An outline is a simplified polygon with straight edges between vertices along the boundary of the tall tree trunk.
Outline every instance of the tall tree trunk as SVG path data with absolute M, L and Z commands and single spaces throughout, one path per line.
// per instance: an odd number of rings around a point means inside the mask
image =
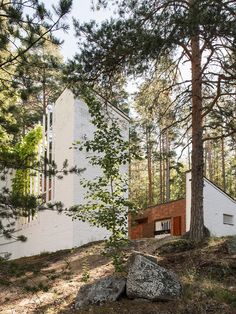
M 211 141 L 208 141 L 207 144 L 208 156 L 207 160 L 208 164 L 208 171 L 209 179 L 212 180 L 213 180 L 213 172 L 212 157 L 212 148 L 213 150 L 211 143 Z
M 219 141 L 217 141 L 218 143 L 216 144 L 218 144 L 216 148 L 216 181 L 217 185 L 220 185 L 221 184 L 220 179 L 220 174 L 221 176 L 220 171 L 219 161 L 220 157 L 219 156 L 218 145 L 220 145 Z
M 192 173 L 191 206 L 190 236 L 190 239 L 196 242 L 200 242 L 204 237 L 204 227 L 203 204 L 203 172 L 204 168 L 203 153 L 203 141 L 202 134 L 203 136 L 202 117 L 202 84 L 201 61 L 200 41 L 197 29 L 196 32 L 191 38 L 191 44 L 192 56 L 191 60 L 192 72 Z M 196 5 L 195 0 L 190 1 L 190 5 L 192 4 Z
M 160 149 L 159 153 L 160 153 L 159 165 L 160 181 L 160 203 L 163 203 L 163 176 L 162 161 L 162 134 L 160 134 L 160 141 L 159 145 Z
M 192 169 L 191 168 L 191 156 L 190 145 L 189 145 L 187 147 L 187 152 L 188 166 L 188 170 Z M 189 130 L 189 126 L 187 122 L 187 135 L 186 133 L 187 139 L 187 141 L 188 145 L 190 142 L 191 136 Z
M 43 74 L 42 85 L 43 101 L 43 114 L 46 114 L 47 101 L 46 100 L 46 75 L 45 66 L 43 69 Z
M 169 202 L 170 200 L 170 155 L 169 157 L 170 149 L 168 132 L 167 130 L 166 137 L 166 202 Z
M 151 144 L 150 131 L 149 127 L 147 127 L 146 131 L 146 135 L 147 153 L 147 157 L 148 175 L 148 206 L 153 205 L 153 188 L 152 171 L 152 149 Z
M 208 144 L 204 143 L 203 156 L 204 154 L 204 175 L 207 176 L 207 158 L 208 154 L 207 145 Z
M 216 158 L 217 160 L 216 147 L 217 145 L 214 144 L 213 147 L 213 180 L 216 181 L 217 175 L 217 167 Z
M 225 165 L 225 153 L 224 140 L 223 133 L 222 131 L 221 144 L 221 153 L 222 169 L 222 187 L 225 192 L 226 190 L 226 180 Z
M 162 137 L 162 203 L 166 202 L 165 201 L 166 189 L 166 174 L 165 176 L 166 170 L 165 163 L 166 155 L 165 138 L 165 134 L 163 134 Z

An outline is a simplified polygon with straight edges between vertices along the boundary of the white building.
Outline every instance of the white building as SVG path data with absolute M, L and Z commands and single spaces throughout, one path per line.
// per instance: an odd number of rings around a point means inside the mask
M 168 235 L 179 236 L 184 234 L 190 230 L 191 210 L 191 172 L 186 172 L 186 193 L 185 198 L 168 202 L 163 204 L 159 204 L 149 207 L 141 214 L 134 219 L 134 224 L 130 225 L 129 234 L 132 239 L 139 238 L 157 237 L 160 238 Z M 236 201 L 212 182 L 206 178 L 204 178 L 203 197 L 203 201 L 204 223 L 211 235 L 215 237 L 236 235 Z
M 204 219 L 204 223 L 210 232 L 211 235 L 216 237 L 225 236 L 236 235 L 236 201 L 232 197 L 222 190 L 212 182 L 206 178 L 204 178 L 203 199 Z M 186 231 L 190 230 L 191 208 L 191 171 L 186 174 Z
M 76 166 L 85 170 L 81 175 L 73 174 L 66 175 L 61 181 L 55 177 L 51 179 L 42 177 L 40 178 L 39 193 L 44 194 L 45 201 L 61 201 L 67 207 L 74 205 L 83 203 L 84 195 L 84 191 L 79 183 L 82 178 L 91 179 L 95 178 L 100 172 L 99 168 L 90 165 L 85 151 L 70 149 L 73 143 L 77 141 L 91 138 L 94 131 L 87 105 L 80 99 L 76 99 L 74 95 L 70 90 L 66 89 L 60 96 L 53 107 L 47 111 L 47 115 L 44 121 L 45 129 L 45 138 L 43 143 L 45 154 L 50 160 L 54 160 L 59 170 L 67 158 L 70 167 Z M 13 239 L 8 241 L 2 237 L 0 240 L 0 253 L 8 252 L 12 254 L 11 258 L 15 258 L 39 254 L 46 251 L 53 251 L 70 248 L 82 245 L 92 241 L 105 239 L 108 235 L 108 231 L 101 228 L 92 227 L 87 223 L 72 219 L 64 214 L 59 214 L 50 210 L 46 210 L 38 213 L 29 223 L 22 219 L 17 222 L 15 236 L 19 235 L 23 235 L 27 237 L 27 241 L 22 243 Z M 121 111 L 111 106 L 107 106 L 107 119 L 113 118 L 119 121 L 124 138 L 128 140 L 129 132 L 129 118 Z M 121 172 L 128 173 L 128 166 L 124 166 Z M 34 190 L 36 186 L 34 183 Z

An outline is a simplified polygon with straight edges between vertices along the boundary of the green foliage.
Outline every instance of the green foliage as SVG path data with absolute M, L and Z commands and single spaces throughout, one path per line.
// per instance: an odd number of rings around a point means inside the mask
M 173 107 L 173 103 L 172 99 L 174 95 L 173 91 L 169 87 L 170 83 L 175 80 L 172 70 L 174 66 L 174 62 L 168 59 L 163 58 L 157 68 L 153 78 L 144 82 L 139 90 L 135 99 L 134 106 L 137 115 L 135 127 L 136 131 L 139 135 L 139 143 L 141 147 L 141 153 L 142 159 L 138 161 L 136 160 L 132 161 L 130 169 L 130 198 L 138 203 L 139 208 L 144 208 L 148 206 L 184 197 L 185 177 L 183 166 L 177 159 L 176 147 L 181 140 L 179 127 L 172 126 L 179 115 Z
M 1 13 L 0 20 L 1 37 L 0 50 L 0 120 L 1 124 L 0 131 L 0 151 L 2 154 L 3 145 L 15 145 L 19 138 L 26 133 L 25 125 L 32 127 L 38 120 L 35 108 L 40 101 L 41 95 L 38 94 L 37 102 L 32 107 L 32 99 L 30 99 L 31 103 L 31 109 L 29 104 L 22 106 L 20 102 L 20 95 L 23 99 L 31 92 L 39 87 L 39 81 L 32 83 L 32 77 L 38 77 L 43 74 L 42 63 L 40 69 L 39 62 L 39 57 L 36 59 L 37 52 L 41 51 L 47 46 L 54 45 L 54 51 L 60 42 L 53 34 L 56 29 L 67 30 L 67 25 L 62 21 L 68 12 L 69 14 L 72 4 L 72 0 L 63 0 L 54 5 L 51 10 L 47 9 L 42 1 L 29 0 L 27 1 L 1 1 L 0 8 Z M 7 157 L 3 155 L 0 159 L 0 167 Z M 47 50 L 48 58 L 50 60 L 50 55 Z M 36 71 L 36 64 L 38 67 Z
M 230 90 L 235 96 L 235 75 L 229 65 L 228 59 L 235 54 L 235 43 L 236 33 L 235 29 L 236 17 L 234 13 L 236 8 L 235 1 L 222 0 L 218 1 L 206 0 L 201 1 L 195 0 L 187 1 L 179 0 L 175 1 L 163 0 L 119 0 L 115 1 L 99 0 L 94 3 L 99 7 L 114 6 L 118 14 L 113 18 L 98 25 L 93 21 L 81 25 L 77 22 L 74 23 L 77 35 L 80 41 L 81 53 L 75 57 L 71 65 L 75 70 L 73 75 L 78 75 L 78 68 L 84 76 L 87 72 L 88 81 L 93 82 L 99 81 L 101 85 L 106 86 L 114 82 L 114 77 L 123 75 L 127 78 L 147 75 L 151 78 L 155 73 L 156 68 L 163 58 L 173 56 L 176 60 L 175 74 L 176 78 L 181 63 L 188 63 L 191 78 L 184 78 L 180 77 L 178 81 L 172 80 L 168 87 L 170 91 L 176 84 L 182 88 L 176 91 L 175 104 L 175 112 L 179 113 L 172 125 L 192 130 L 192 139 L 187 139 L 186 146 L 192 143 L 192 192 L 191 203 L 192 211 L 190 227 L 190 237 L 198 242 L 202 240 L 204 236 L 203 198 L 203 128 L 207 128 L 207 124 L 203 127 L 206 117 L 218 104 L 223 95 Z M 189 104 L 187 113 L 184 109 L 186 104 Z M 187 131 L 183 132 L 183 137 L 186 137 Z
M 16 66 L 13 77 L 13 85 L 17 90 L 21 101 L 18 106 L 19 108 L 19 123 L 22 129 L 29 129 L 42 119 L 43 112 L 45 114 L 46 107 L 54 102 L 61 93 L 65 86 L 62 80 L 63 59 L 60 54 L 58 46 L 45 40 L 41 47 L 34 49 L 25 54 L 25 58 L 27 58 L 27 62 L 22 62 Z
M 27 0 L 29 1 L 1 1 L 0 6 L 1 15 L 0 20 L 0 79 L 1 83 L 0 88 L 0 165 L 1 182 L 15 174 L 15 178 L 13 184 L 13 193 L 6 189 L 0 190 L 0 235 L 10 239 L 25 241 L 25 236 L 13 236 L 15 222 L 19 217 L 28 216 L 29 210 L 33 213 L 36 209 L 37 201 L 34 196 L 28 195 L 29 189 L 29 179 L 33 172 L 28 168 L 34 168 L 38 170 L 39 163 L 35 161 L 35 148 L 39 140 L 41 130 L 30 131 L 22 141 L 22 137 L 39 121 L 39 116 L 41 117 L 42 109 L 38 108 L 42 98 L 42 91 L 39 91 L 39 86 L 42 80 L 42 74 L 50 67 L 51 72 L 55 60 L 47 51 L 47 55 L 41 63 L 42 50 L 52 44 L 55 52 L 55 47 L 59 45 L 60 41 L 54 35 L 55 30 L 64 30 L 68 29 L 68 25 L 63 22 L 64 17 L 70 12 L 72 5 L 72 0 L 61 0 L 50 9 L 46 9 L 43 1 Z M 50 168 L 54 174 L 59 172 L 55 166 Z M 42 69 L 42 63 L 44 66 L 44 72 Z
M 0 71 L 6 69 L 10 64 L 14 64 L 17 60 L 23 58 L 25 53 L 33 47 L 38 46 L 46 36 L 52 41 L 58 43 L 57 39 L 53 37 L 53 31 L 56 29 L 67 29 L 67 25 L 62 22 L 63 17 L 70 12 L 72 5 L 72 0 L 60 0 L 58 4 L 54 6 L 51 11 L 47 9 L 42 1 L 28 0 L 27 2 L 21 1 L 17 1 L 10 2 L 2 1 L 0 5 L 1 12 L 0 25 L 2 31 L 1 34 L 1 40 L 0 51 L 5 53 L 0 55 Z M 14 41 L 14 54 L 9 48 Z
M 30 215 L 34 215 L 38 202 L 36 195 L 30 195 L 30 182 L 31 176 L 35 175 L 35 167 L 38 163 L 37 156 L 38 145 L 42 138 L 42 130 L 40 126 L 38 126 L 33 129 L 18 143 L 12 148 L 9 147 L 5 149 L 6 157 L 11 158 L 10 161 L 14 166 L 17 159 L 18 169 L 14 170 L 7 169 L 1 172 L 1 180 L 5 180 L 7 177 L 12 178 L 12 192 L 5 188 L 0 191 L 0 232 L 5 238 L 9 239 L 13 238 L 22 242 L 26 241 L 26 237 L 21 235 L 15 236 L 12 234 L 14 230 L 16 220 L 21 217 L 27 217 Z
M 212 288 L 205 291 L 208 297 L 212 298 L 216 300 L 230 305 L 234 308 L 236 308 L 236 296 L 235 291 L 231 291 L 227 289 L 220 287 L 212 287 Z
M 29 194 L 30 190 L 29 191 L 30 185 L 30 177 L 32 174 L 31 168 L 38 157 L 37 155 L 38 149 L 39 144 L 42 139 L 42 130 L 41 126 L 38 126 L 33 129 L 23 138 L 21 142 L 17 144 L 15 148 L 15 152 L 19 157 L 19 161 L 24 161 L 25 165 L 25 169 L 17 169 L 14 177 L 12 181 L 12 191 L 13 195 L 21 196 Z
M 89 269 L 89 265 L 87 260 L 83 263 L 82 270 L 82 276 L 81 280 L 86 283 L 87 282 L 89 281 L 90 276 Z
M 98 166 L 101 170 L 101 175 L 97 176 L 94 180 L 88 180 L 84 179 L 80 180 L 85 192 L 85 204 L 78 205 L 71 208 L 69 213 L 74 219 L 78 219 L 89 222 L 92 226 L 102 227 L 106 228 L 111 234 L 107 243 L 107 253 L 112 255 L 114 265 L 117 271 L 120 270 L 121 260 L 121 249 L 125 243 L 127 238 L 127 231 L 128 223 L 127 219 L 129 210 L 133 211 L 133 206 L 128 200 L 126 195 L 128 187 L 126 178 L 121 173 L 121 167 L 127 165 L 130 159 L 129 144 L 128 140 L 124 139 L 117 121 L 112 115 L 111 108 L 107 107 L 94 97 L 89 91 L 82 96 L 88 105 L 90 113 L 92 117 L 92 122 L 96 129 L 92 139 L 79 144 L 79 149 L 91 154 L 88 158 L 91 165 Z

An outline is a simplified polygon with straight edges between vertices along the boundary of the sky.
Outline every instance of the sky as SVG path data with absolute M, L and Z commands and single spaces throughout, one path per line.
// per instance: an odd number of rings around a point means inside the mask
M 61 48 L 61 52 L 65 61 L 68 59 L 72 59 L 75 54 L 79 51 L 79 47 L 77 43 L 77 39 L 74 37 L 75 33 L 73 25 L 73 17 L 81 23 L 87 22 L 91 20 L 95 20 L 98 23 L 104 20 L 110 18 L 113 14 L 113 9 L 109 9 L 97 11 L 92 11 L 92 0 L 73 0 L 73 4 L 72 11 L 68 15 L 66 22 L 70 24 L 70 28 L 67 33 L 60 31 L 57 32 L 57 36 L 65 41 Z M 132 94 L 137 91 L 138 87 L 137 87 L 142 80 L 138 80 L 134 81 L 132 80 L 128 82 L 127 89 L 127 93 Z M 184 62 L 180 67 L 182 76 L 186 79 L 190 78 L 189 66 Z M 53 5 L 57 4 L 58 0 L 44 0 L 45 4 L 48 9 Z
M 68 16 L 66 22 L 69 22 L 70 28 L 67 33 L 61 32 L 57 32 L 57 35 L 59 38 L 64 40 L 64 44 L 62 46 L 61 51 L 63 56 L 65 60 L 72 58 L 75 53 L 78 52 L 78 46 L 76 42 L 76 38 L 74 36 L 75 32 L 74 31 L 72 18 L 76 18 L 80 23 L 87 22 L 91 20 L 96 20 L 98 23 L 105 19 L 110 17 L 112 15 L 112 11 L 107 10 L 95 11 L 91 11 L 91 6 L 92 0 L 73 0 L 73 4 L 72 11 Z M 49 7 L 56 4 L 59 1 L 55 0 L 49 0 L 45 1 L 45 6 Z

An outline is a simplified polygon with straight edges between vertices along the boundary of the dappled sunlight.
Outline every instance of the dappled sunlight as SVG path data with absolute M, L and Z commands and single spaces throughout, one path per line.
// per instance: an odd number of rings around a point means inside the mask
M 53 306 L 54 310 L 59 306 L 59 309 L 74 300 L 79 289 L 84 283 L 82 280 L 83 274 L 83 267 L 86 262 L 88 264 L 89 282 L 96 280 L 113 272 L 113 267 L 107 258 L 102 255 L 104 247 L 103 243 L 99 243 L 68 251 L 60 251 L 50 254 L 43 254 L 38 256 L 21 259 L 15 261 L 5 274 L 0 271 L 0 299 L 4 301 L 0 308 L 2 310 L 10 310 L 20 312 L 26 309 L 30 312 L 35 311 L 40 308 L 45 308 Z M 20 268 L 18 264 L 29 266 L 26 268 Z

